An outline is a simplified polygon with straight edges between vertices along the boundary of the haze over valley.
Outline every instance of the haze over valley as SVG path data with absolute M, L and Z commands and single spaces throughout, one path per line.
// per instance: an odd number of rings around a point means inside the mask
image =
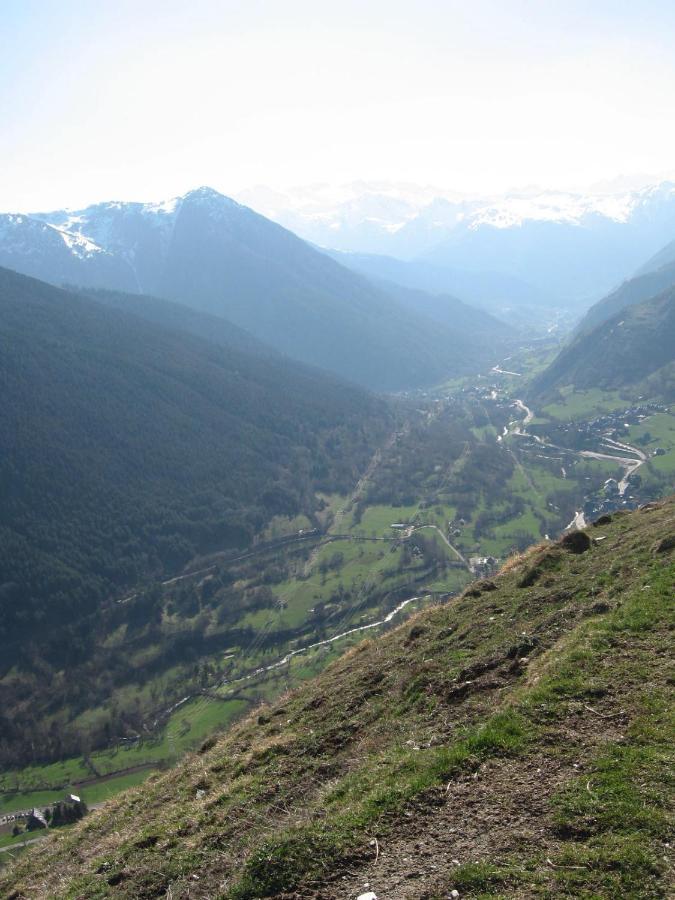
M 194 8 L 121 2 L 113 11 L 9 3 L 1 68 L 10 85 L 0 204 L 0 898 L 188 898 L 354 900 L 575 897 L 664 899 L 672 894 L 672 621 L 675 584 L 675 137 L 669 103 L 675 89 L 673 10 L 654 0 L 646 18 L 624 4 L 530 6 L 523 2 L 352 4 L 330 12 L 293 0 L 284 12 L 199 1 Z

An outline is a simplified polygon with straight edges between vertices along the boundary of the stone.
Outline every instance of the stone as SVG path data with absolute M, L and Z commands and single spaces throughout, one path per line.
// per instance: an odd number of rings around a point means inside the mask
M 567 551 L 574 554 L 581 554 L 588 551 L 591 547 L 592 543 L 590 537 L 584 531 L 574 531 L 564 536 L 561 542 L 561 546 Z
M 592 527 L 600 527 L 611 523 L 612 519 L 612 515 L 607 514 L 602 515 L 592 523 Z
M 668 552 L 675 548 L 675 534 L 670 534 L 656 542 L 653 548 L 654 555 L 657 555 Z

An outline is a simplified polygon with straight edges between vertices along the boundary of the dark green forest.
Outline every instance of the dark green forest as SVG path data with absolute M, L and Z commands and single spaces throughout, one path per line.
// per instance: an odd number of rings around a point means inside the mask
M 0 639 L 4 672 L 16 662 L 43 661 L 55 667 L 81 661 L 90 652 L 92 629 L 102 608 L 141 580 L 178 572 L 195 555 L 226 548 L 245 547 L 273 515 L 313 514 L 317 504 L 316 491 L 347 491 L 391 425 L 391 413 L 385 402 L 343 382 L 275 355 L 241 350 L 240 334 L 228 348 L 221 332 L 220 345 L 4 270 L 0 270 Z
M 532 383 L 529 394 L 534 398 L 545 396 L 563 386 L 572 385 L 580 389 L 596 387 L 608 390 L 631 387 L 672 401 L 672 357 L 675 344 L 675 286 L 657 295 L 642 302 L 626 306 L 619 312 L 590 330 L 582 330 L 562 350 L 553 362 Z M 650 379 L 649 388 L 640 386 L 645 379 Z

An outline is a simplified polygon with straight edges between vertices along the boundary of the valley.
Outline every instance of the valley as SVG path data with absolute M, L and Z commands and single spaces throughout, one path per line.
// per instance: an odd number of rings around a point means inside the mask
M 675 544 L 675 4 L 506 1 L 332 3 L 9 3 L 2 7 L 3 130 L 0 189 L 0 900 L 668 900 L 675 898 L 673 661 Z
M 112 615 L 99 638 L 102 652 L 128 655 L 138 675 L 110 692 L 101 709 L 86 706 L 66 727 L 86 739 L 87 730 L 106 709 L 114 723 L 108 745 L 62 761 L 7 769 L 0 777 L 0 814 L 59 800 L 65 790 L 76 790 L 91 806 L 147 778 L 263 702 L 270 701 L 315 675 L 364 637 L 394 628 L 403 617 L 456 596 L 474 577 L 492 574 L 509 555 L 608 511 L 633 507 L 668 487 L 665 471 L 675 456 L 675 415 L 661 404 L 635 406 L 627 396 L 571 395 L 539 409 L 523 393 L 536 370 L 532 346 L 525 346 L 477 379 L 455 379 L 449 386 L 403 396 L 404 418 L 377 449 L 349 494 L 321 495 L 317 518 L 277 516 L 247 553 L 217 552 L 194 559 L 181 571 L 118 598 L 115 605 L 130 608 L 150 597 L 161 614 L 155 625 L 132 632 Z M 159 646 L 186 631 L 195 650 L 185 655 L 157 657 Z M 654 457 L 655 442 L 665 453 Z

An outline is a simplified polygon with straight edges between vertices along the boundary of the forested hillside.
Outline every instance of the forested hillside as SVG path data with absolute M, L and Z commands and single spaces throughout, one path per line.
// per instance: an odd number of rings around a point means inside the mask
M 497 314 L 504 309 L 520 308 L 525 310 L 548 309 L 561 301 L 541 288 L 536 288 L 520 278 L 491 270 L 488 266 L 475 271 L 435 264 L 424 259 L 415 258 L 411 260 L 373 254 L 338 251 L 333 250 L 329 254 L 343 265 L 376 280 L 383 280 L 434 295 L 450 295 L 470 304 L 488 309 Z
M 280 365 L 284 356 L 270 346 L 258 340 L 249 332 L 235 325 L 227 319 L 197 310 L 183 304 L 146 294 L 141 295 L 101 289 L 79 289 L 71 288 L 83 297 L 90 297 L 98 303 L 130 314 L 167 329 L 176 330 L 232 350 L 275 360 Z M 303 367 L 295 365 L 287 357 L 289 370 L 302 371 Z
M 547 369 L 535 379 L 531 388 L 532 396 L 541 396 L 557 388 L 572 385 L 579 389 L 595 388 L 612 389 L 637 386 L 644 378 L 656 379 L 660 370 L 672 365 L 675 358 L 675 287 L 645 302 L 628 306 L 590 330 L 581 332 L 565 347 Z M 657 392 L 670 394 L 668 378 Z M 654 381 L 653 389 L 659 388 Z
M 595 304 L 585 315 L 578 327 L 577 333 L 588 332 L 603 322 L 608 320 L 626 308 L 649 299 L 675 286 L 675 261 L 670 261 L 655 269 L 644 272 L 625 282 L 607 297 Z
M 88 654 L 100 606 L 147 576 L 179 571 L 196 553 L 246 545 L 273 515 L 313 514 L 318 504 L 315 491 L 348 490 L 389 427 L 390 414 L 384 403 L 345 383 L 270 354 L 220 346 L 4 270 L 0 270 L 0 404 L 3 426 L 0 432 L 0 633 L 3 672 L 17 662 L 62 665 Z

